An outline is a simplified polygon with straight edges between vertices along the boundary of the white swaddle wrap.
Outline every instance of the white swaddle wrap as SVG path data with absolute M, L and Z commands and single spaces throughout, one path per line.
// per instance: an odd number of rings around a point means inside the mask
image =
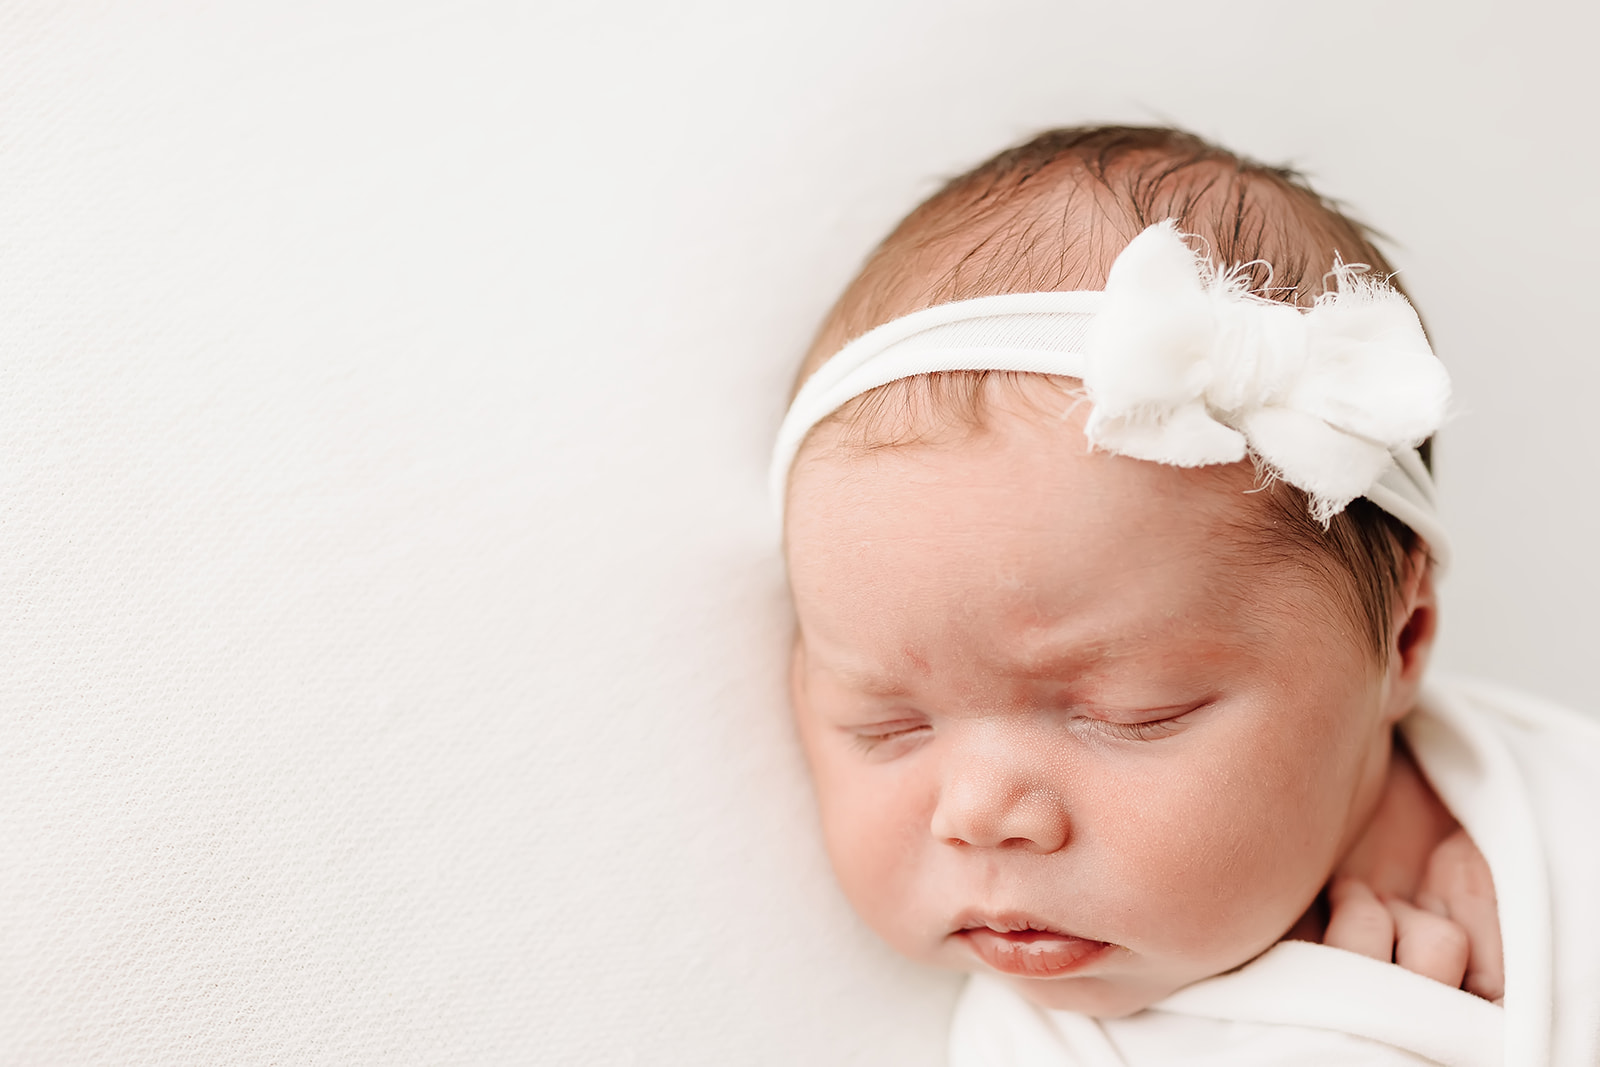
M 1401 726 L 1426 778 L 1487 858 L 1495 881 L 1505 956 L 1506 994 L 1503 1007 L 1389 964 L 1321 945 L 1285 941 L 1236 971 L 1191 985 L 1133 1017 L 1109 1021 L 1035 1008 L 999 979 L 973 977 L 958 1007 L 951 1034 L 950 1067 L 1154 1067 L 1171 1064 L 1241 1067 L 1289 1064 L 1442 1064 L 1451 1067 L 1591 1067 L 1600 1062 L 1600 845 L 1593 820 L 1600 807 L 1600 725 L 1549 705 L 1484 685 L 1430 684 L 1420 707 Z

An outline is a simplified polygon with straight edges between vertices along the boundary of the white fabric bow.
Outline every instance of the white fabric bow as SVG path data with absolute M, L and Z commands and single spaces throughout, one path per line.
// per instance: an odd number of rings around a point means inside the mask
M 1145 229 L 1119 255 L 1106 282 L 1104 301 L 1085 339 L 1083 381 L 1093 406 L 1086 428 L 1090 443 L 1107 451 L 1171 465 L 1196 466 L 1234 462 L 1251 453 L 1273 474 L 1310 495 L 1312 515 L 1324 523 L 1369 489 L 1394 462 L 1391 452 L 1413 448 L 1440 428 L 1449 400 L 1449 377 L 1431 350 L 1415 313 L 1403 295 L 1336 263 L 1337 290 L 1321 296 L 1309 310 L 1252 296 L 1235 277 L 1221 276 L 1188 246 L 1171 220 Z

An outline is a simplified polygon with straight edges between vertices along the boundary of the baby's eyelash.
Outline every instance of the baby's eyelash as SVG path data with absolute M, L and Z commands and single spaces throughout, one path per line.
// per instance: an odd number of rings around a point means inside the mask
M 1171 718 L 1139 723 L 1123 723 L 1097 719 L 1087 720 L 1094 724 L 1094 728 L 1118 738 L 1133 741 L 1152 741 L 1176 734 L 1181 728 L 1180 715 Z
M 851 745 L 862 752 L 871 752 L 886 742 L 904 738 L 930 728 L 926 724 L 916 723 L 908 723 L 901 726 L 882 729 L 878 732 L 852 731 Z
M 1192 705 L 1168 709 L 1165 715 L 1160 708 L 1150 710 L 1161 717 L 1127 723 L 1103 714 L 1083 714 L 1074 717 L 1074 723 L 1081 727 L 1125 741 L 1146 742 L 1156 741 L 1177 734 L 1183 730 L 1192 715 L 1208 706 L 1212 701 L 1208 698 Z

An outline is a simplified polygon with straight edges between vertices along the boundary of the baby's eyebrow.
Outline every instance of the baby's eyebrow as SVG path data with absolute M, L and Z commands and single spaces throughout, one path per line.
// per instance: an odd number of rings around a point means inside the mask
M 911 694 L 910 687 L 897 677 L 869 668 L 838 664 L 825 668 L 840 684 L 854 691 L 873 696 L 884 697 L 903 697 Z
M 1035 655 L 1014 656 L 989 664 L 991 669 L 1004 676 L 1033 681 L 1055 680 L 1082 674 L 1105 663 L 1112 655 L 1105 643 L 1097 642 L 1091 645 L 1077 644 L 1047 648 Z M 912 696 L 914 689 L 907 675 L 930 675 L 931 668 L 925 659 L 908 652 L 907 657 L 909 669 L 903 675 L 864 665 L 846 664 L 829 664 L 826 669 L 840 684 L 856 692 L 875 697 L 894 698 Z
M 1090 641 L 1077 639 L 1047 644 L 1031 650 L 1020 649 L 999 666 L 1007 673 L 1015 677 L 1037 680 L 1057 679 L 1081 674 L 1103 664 L 1113 657 L 1111 643 L 1103 638 Z
M 824 662 L 824 668 L 843 686 L 865 695 L 887 698 L 907 697 L 912 694 L 911 678 L 928 677 L 933 673 L 929 659 L 909 645 L 901 648 L 898 656 L 892 661 L 882 665 L 876 656 L 864 659 L 841 656 L 831 662 Z
M 897 698 L 911 696 L 911 690 L 909 686 L 892 679 L 871 675 L 853 675 L 846 680 L 851 689 L 866 695 L 887 698 Z

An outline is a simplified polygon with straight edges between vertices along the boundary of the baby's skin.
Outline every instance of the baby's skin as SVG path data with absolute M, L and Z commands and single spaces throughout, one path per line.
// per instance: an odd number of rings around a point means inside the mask
M 791 681 L 798 728 L 813 773 L 827 847 L 843 889 L 864 920 L 902 954 L 930 964 L 1003 975 L 1038 1005 L 1107 1017 L 1131 1014 L 1191 983 L 1238 967 L 1287 937 L 1313 940 L 1378 958 L 1494 1000 L 1503 986 L 1498 924 L 1488 867 L 1396 740 L 1396 724 L 1414 707 L 1435 631 L 1436 606 L 1427 556 L 1414 553 L 1395 610 L 1390 647 L 1379 658 L 1322 564 L 1291 551 L 1264 551 L 1267 513 L 1250 464 L 1184 470 L 1088 450 L 1080 415 L 1061 416 L 1058 388 L 1036 378 L 1037 392 L 991 384 L 982 428 L 929 429 L 917 443 L 869 450 L 851 446 L 832 423 L 817 428 L 792 471 L 786 517 L 788 563 L 798 620 Z

